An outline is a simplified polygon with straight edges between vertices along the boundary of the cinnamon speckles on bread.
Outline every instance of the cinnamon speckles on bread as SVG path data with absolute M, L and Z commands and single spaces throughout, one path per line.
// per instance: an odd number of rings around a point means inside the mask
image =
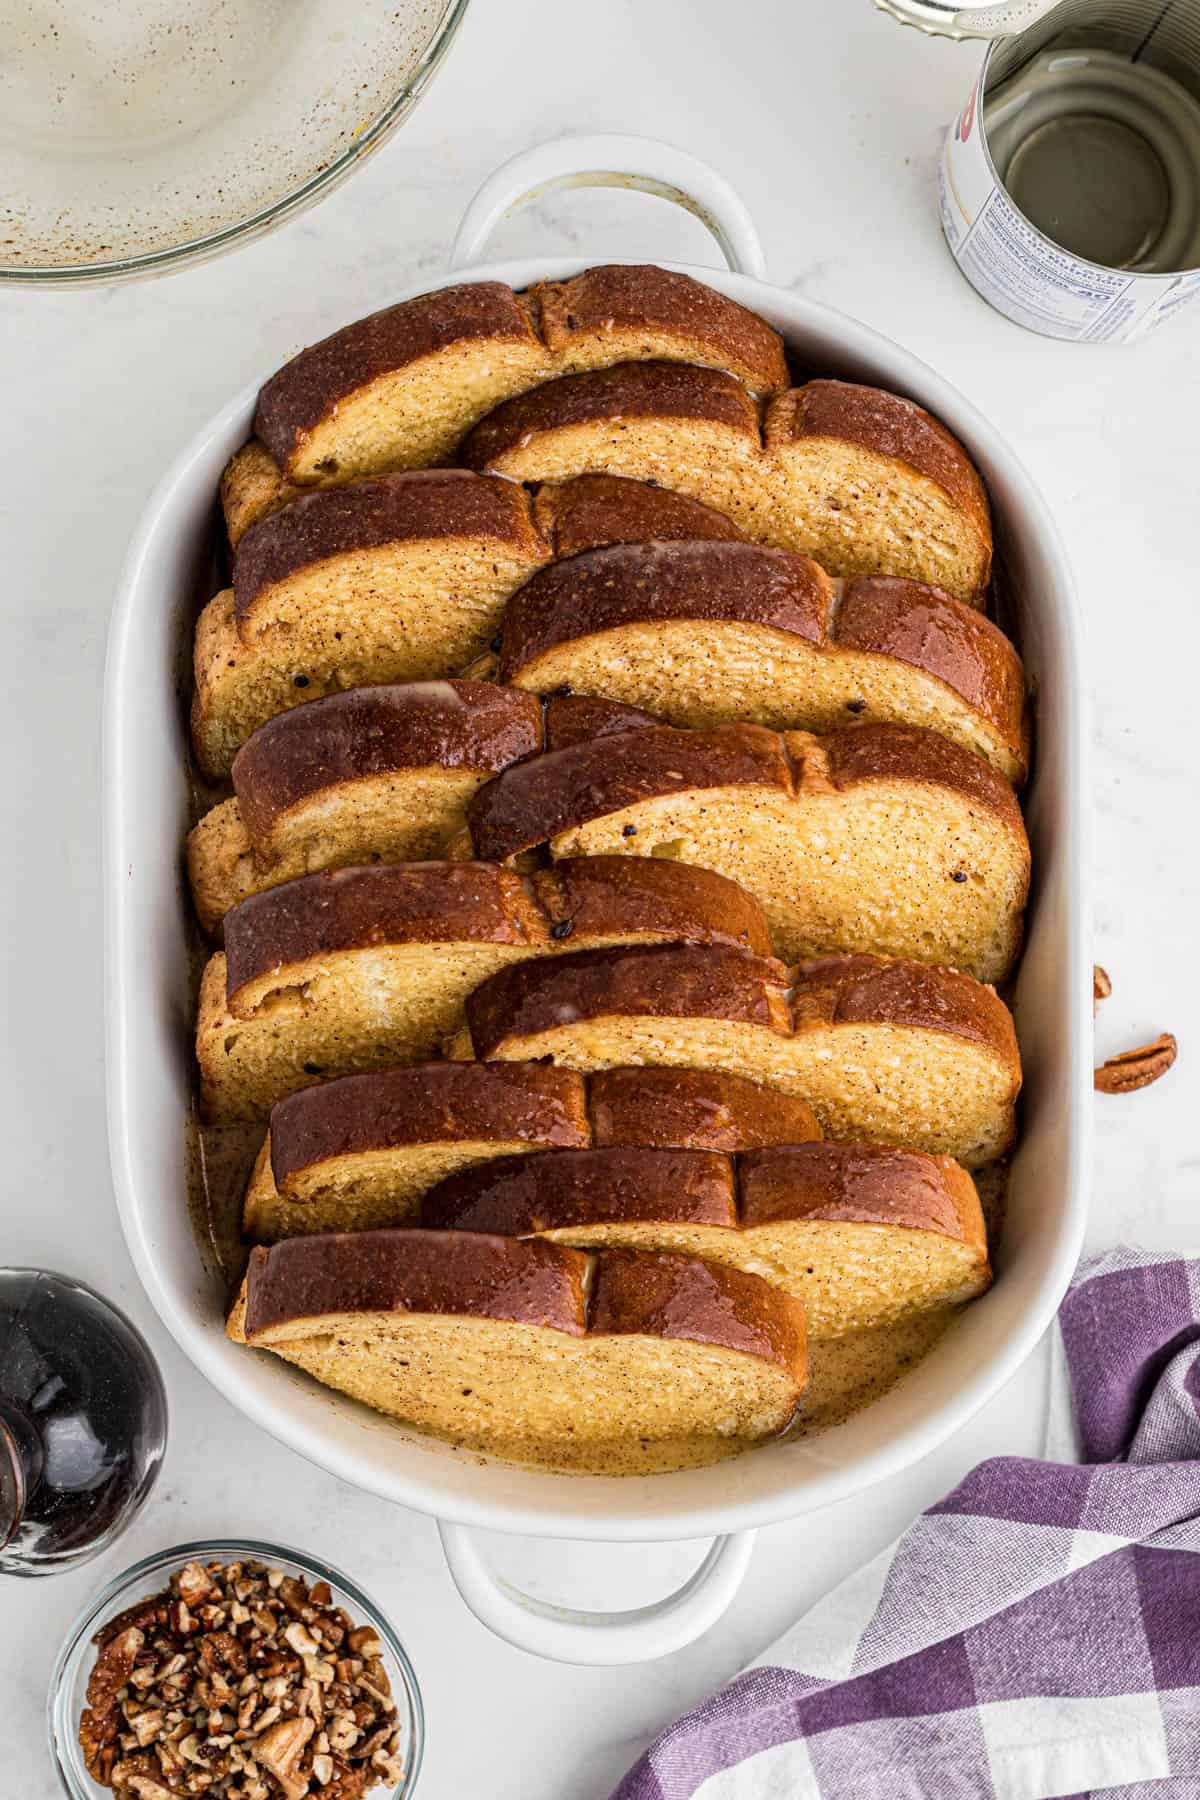
M 1016 956 L 1029 877 L 1029 850 L 1019 807 L 1008 782 L 979 758 L 934 732 L 901 725 L 865 725 L 819 738 L 798 731 L 781 734 L 750 724 L 731 724 L 697 732 L 663 727 L 604 737 L 512 766 L 479 790 L 468 805 L 468 818 L 476 854 L 501 861 L 546 843 L 552 856 L 614 855 L 667 858 L 723 872 L 755 894 L 769 917 L 776 953 L 789 960 L 823 951 L 873 952 L 959 968 L 987 982 L 1004 978 Z
M 810 554 L 832 575 L 887 574 L 936 585 L 968 604 L 981 605 L 991 565 L 991 533 L 985 490 L 964 449 L 929 414 L 901 397 L 855 384 L 822 381 L 770 398 L 762 415 L 738 384 L 714 371 L 647 362 L 553 380 L 498 407 L 469 433 L 460 453 L 465 466 L 522 481 L 560 480 L 591 471 L 657 481 L 725 512 L 753 541 Z
M 711 872 L 611 858 L 591 858 L 523 879 L 492 864 L 453 862 L 357 868 L 309 876 L 249 898 L 226 919 L 226 953 L 211 957 L 202 977 L 196 1037 L 203 1109 L 210 1120 L 263 1118 L 277 1100 L 319 1080 L 428 1059 L 460 1024 L 465 997 L 487 976 L 516 960 L 616 943 L 705 942 L 755 951 L 768 942 L 762 914 L 750 897 Z M 570 933 L 555 929 L 569 919 Z
M 414 1222 L 422 1195 L 448 1175 L 521 1152 L 630 1146 L 672 1147 L 689 1151 L 738 1151 L 819 1138 L 820 1128 L 806 1102 L 726 1073 L 687 1069 L 618 1069 L 589 1076 L 543 1063 L 449 1061 L 344 1078 L 298 1092 L 272 1108 L 269 1136 L 249 1180 L 243 1207 L 243 1233 L 261 1243 L 310 1232 L 377 1228 Z
M 423 1196 L 419 1216 L 423 1227 L 535 1236 L 589 1250 L 618 1246 L 698 1255 L 757 1273 L 804 1302 L 810 1337 L 825 1338 L 889 1324 L 909 1313 L 961 1303 L 986 1289 L 991 1280 L 983 1215 L 973 1181 L 954 1160 L 887 1146 L 812 1142 L 757 1150 L 735 1160 L 709 1152 L 640 1148 L 586 1150 L 518 1156 L 451 1175 Z
M 231 538 L 290 498 L 297 487 L 335 483 L 391 469 L 410 469 L 446 462 L 469 426 L 502 399 L 557 374 L 654 357 L 730 370 L 756 394 L 783 387 L 788 375 L 779 335 L 749 311 L 688 276 L 650 266 L 600 266 L 564 282 L 538 284 L 524 297 L 497 283 L 475 283 L 439 289 L 361 319 L 301 352 L 262 387 L 255 419 L 256 440 L 232 463 L 224 487 Z
M 568 683 L 575 694 L 603 695 L 649 709 L 668 723 L 696 728 L 745 721 L 785 729 L 828 732 L 852 722 L 909 724 L 937 730 L 988 760 L 1012 780 L 1023 779 L 1028 758 L 1024 673 L 1011 643 L 981 612 L 930 586 L 893 577 L 861 577 L 837 584 L 814 561 L 797 553 L 742 543 L 693 542 L 625 544 L 595 549 L 541 569 L 517 590 L 506 607 L 499 678 L 543 694 Z
M 839 1140 L 889 1143 L 949 1156 L 975 1168 L 1004 1153 L 1012 1141 L 1021 1070 L 1012 1016 L 993 990 L 953 971 L 867 956 L 821 958 L 792 968 L 712 946 L 614 949 L 526 963 L 490 977 L 466 1001 L 466 1048 L 481 1060 L 550 1061 L 582 1071 L 644 1065 L 730 1072 L 807 1100 L 826 1134 Z

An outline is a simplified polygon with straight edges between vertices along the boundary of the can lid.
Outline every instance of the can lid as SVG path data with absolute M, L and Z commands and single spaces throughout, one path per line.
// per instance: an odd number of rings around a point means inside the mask
M 968 38 L 991 39 L 1021 31 L 1052 10 L 1058 0 L 875 0 L 876 6 L 903 24 L 914 26 L 930 35 L 938 35 L 957 40 Z

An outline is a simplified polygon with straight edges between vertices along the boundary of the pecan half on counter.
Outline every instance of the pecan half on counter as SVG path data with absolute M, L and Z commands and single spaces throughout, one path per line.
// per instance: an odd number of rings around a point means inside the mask
M 370 1627 L 356 1627 L 322 1580 L 313 1584 L 248 1559 L 230 1564 L 191 1562 L 170 1577 L 169 1587 L 116 1616 L 97 1636 L 98 1656 L 89 1681 L 79 1734 L 87 1768 L 97 1782 L 129 1800 L 172 1800 L 205 1794 L 215 1800 L 357 1800 L 382 1784 L 394 1787 L 403 1776 L 399 1722 L 378 1638 Z

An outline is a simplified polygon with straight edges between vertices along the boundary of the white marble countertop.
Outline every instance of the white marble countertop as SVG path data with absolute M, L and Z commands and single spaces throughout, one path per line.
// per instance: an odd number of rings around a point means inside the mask
M 988 1453 L 1038 1451 L 1046 1377 L 1042 1354 L 961 1434 L 907 1475 L 826 1513 L 762 1532 L 746 1586 L 718 1628 L 674 1659 L 619 1672 L 538 1663 L 487 1635 L 457 1600 L 430 1521 L 344 1488 L 259 1433 L 190 1369 L 149 1310 L 120 1238 L 109 1182 L 103 1108 L 98 782 L 101 677 L 111 592 L 130 527 L 165 461 L 221 400 L 252 375 L 425 272 L 436 279 L 464 203 L 486 172 L 519 149 L 570 130 L 626 130 L 666 138 L 717 164 L 751 204 L 774 280 L 869 321 L 930 361 L 989 413 L 1041 481 L 1073 556 L 1087 625 L 1095 722 L 1097 953 L 1115 983 L 1099 1027 L 1102 1052 L 1172 1028 L 1183 1048 L 1171 1078 L 1130 1100 L 1100 1100 L 1092 1240 L 1200 1244 L 1199 1159 L 1188 1100 L 1200 1038 L 1200 964 L 1194 946 L 1200 886 L 1194 672 L 1200 664 L 1200 602 L 1196 590 L 1200 311 L 1186 312 L 1140 347 L 1077 348 L 1028 335 L 990 311 L 956 274 L 936 224 L 933 168 L 943 126 L 963 101 L 980 53 L 899 30 L 862 0 L 614 1 L 599 9 L 580 0 L 478 0 L 436 85 L 401 135 L 318 209 L 238 254 L 158 283 L 66 294 L 8 293 L 0 299 L 5 466 L 0 505 L 8 700 L 0 713 L 0 815 L 8 876 L 0 887 L 0 1132 L 7 1147 L 0 1257 L 78 1273 L 130 1310 L 160 1355 L 173 1405 L 173 1434 L 157 1493 L 127 1537 L 95 1565 L 48 1583 L 0 1582 L 0 1688 L 7 1722 L 0 1789 L 15 1800 L 49 1800 L 57 1790 L 44 1745 L 44 1689 L 58 1642 L 83 1601 L 120 1566 L 171 1541 L 234 1530 L 293 1542 L 344 1564 L 386 1606 L 406 1640 L 425 1692 L 430 1737 L 422 1792 L 434 1800 L 601 1800 L 654 1732 L 755 1654 L 782 1626 Z M 553 197 L 503 227 L 495 253 L 715 259 L 697 222 L 644 197 L 610 192 Z M 668 1590 L 696 1558 L 695 1546 L 615 1549 L 496 1542 L 502 1564 L 544 1595 L 622 1606 Z

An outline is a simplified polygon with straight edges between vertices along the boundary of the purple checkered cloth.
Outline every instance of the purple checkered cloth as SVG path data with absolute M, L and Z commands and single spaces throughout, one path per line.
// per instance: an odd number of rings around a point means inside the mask
M 662 1735 L 621 1784 L 612 1800 L 1034 1800 L 1101 1794 L 1133 1800 L 1200 1800 L 1200 1264 L 1122 1247 L 1082 1265 L 1060 1312 L 1061 1339 L 1074 1405 L 1081 1464 L 1003 1457 L 985 1462 L 881 1555 L 818 1604 L 757 1663 Z

